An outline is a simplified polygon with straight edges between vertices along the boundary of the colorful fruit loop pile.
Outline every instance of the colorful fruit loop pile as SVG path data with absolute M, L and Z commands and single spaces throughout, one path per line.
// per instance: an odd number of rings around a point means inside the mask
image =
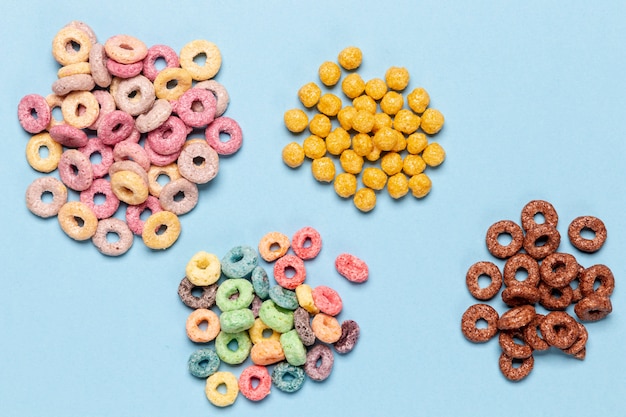
M 308 129 L 309 136 L 301 143 L 292 141 L 283 148 L 282 157 L 285 164 L 292 168 L 300 167 L 308 157 L 311 161 L 311 168 L 314 178 L 323 183 L 333 183 L 335 191 L 342 198 L 352 198 L 355 205 L 361 212 L 368 212 L 375 208 L 376 193 L 385 188 L 393 199 L 400 199 L 410 191 L 415 198 L 423 198 L 430 192 L 432 183 L 425 170 L 439 165 L 445 160 L 445 152 L 439 143 L 428 140 L 443 128 L 444 118 L 441 112 L 429 107 L 431 97 L 423 87 L 415 88 L 404 97 L 402 93 L 409 85 L 409 71 L 402 67 L 391 67 L 386 71 L 385 79 L 375 78 L 366 81 L 355 71 L 362 62 L 362 51 L 355 47 L 347 47 L 338 54 L 338 63 L 326 61 L 319 68 L 319 79 L 324 86 L 331 88 L 340 83 L 342 92 L 351 103 L 344 106 L 342 99 L 329 90 L 324 92 L 318 84 L 311 82 L 304 85 L 297 91 L 300 101 L 307 111 L 297 108 L 287 110 L 284 114 L 284 122 L 288 130 L 298 135 Z M 342 69 L 348 72 L 342 79 Z
M 51 175 L 38 178 L 28 188 L 26 194 L 27 208 L 36 215 L 45 218 L 57 216 L 61 228 L 70 237 L 79 241 L 91 239 L 99 251 L 106 255 L 117 256 L 129 250 L 137 234 L 150 249 L 167 249 L 178 239 L 181 229 L 179 216 L 191 211 L 197 204 L 200 185 L 211 181 L 219 171 L 219 156 L 234 154 L 242 146 L 242 132 L 236 121 L 223 115 L 229 104 L 228 90 L 214 79 L 221 66 L 221 53 L 216 45 L 206 40 L 195 40 L 183 46 L 179 55 L 167 45 L 146 46 L 141 40 L 128 35 L 115 35 L 100 44 L 92 29 L 83 22 L 72 21 L 56 34 L 52 43 L 52 54 L 60 67 L 50 95 L 28 94 L 18 103 L 18 118 L 22 127 L 32 135 L 26 147 L 27 160 L 33 169 L 46 174 L 58 170 L 59 179 Z M 68 201 L 68 188 L 79 194 L 78 201 Z M 125 204 L 125 221 L 115 217 L 118 209 Z M 54 119 L 54 108 L 60 109 L 62 120 Z M 157 69 L 157 62 L 164 62 L 164 68 Z M 191 138 L 197 132 L 204 137 Z
M 585 359 L 588 334 L 586 327 L 582 322 L 593 322 L 604 318 L 613 311 L 610 296 L 614 289 L 614 277 L 610 269 L 601 263 L 584 268 L 573 255 L 557 251 L 562 237 L 557 229 L 559 215 L 549 201 L 533 200 L 522 209 L 521 226 L 511 220 L 503 220 L 495 223 L 487 230 L 486 241 L 488 250 L 494 256 L 505 261 L 502 271 L 494 262 L 480 261 L 471 266 L 466 275 L 467 288 L 476 299 L 483 301 L 490 300 L 498 294 L 503 284 L 505 288 L 500 295 L 509 309 L 501 315 L 489 304 L 480 303 L 470 306 L 463 315 L 461 323 L 462 332 L 468 340 L 477 343 L 486 342 L 498 334 L 499 343 L 502 350 L 499 360 L 499 367 L 504 376 L 511 381 L 518 381 L 528 376 L 534 366 L 533 352 L 553 350 L 562 352 L 580 360 Z M 582 252 L 593 253 L 602 248 L 607 236 L 606 227 L 600 219 L 592 216 L 582 216 L 573 220 L 568 227 L 568 237 L 573 246 Z M 484 276 L 490 280 L 489 286 L 481 287 L 478 280 Z M 510 243 L 502 244 L 502 235 L 510 236 Z M 536 304 L 548 311 L 544 314 L 537 312 Z M 565 310 L 572 306 L 576 318 Z M 488 324 L 483 328 L 477 324 L 484 321 Z M 586 235 L 594 235 L 590 240 Z
M 291 393 L 299 390 L 307 377 L 315 381 L 323 381 L 330 375 L 334 362 L 334 352 L 344 354 L 353 350 L 360 336 L 360 328 L 354 320 L 343 320 L 340 324 L 338 317 L 344 308 L 340 294 L 330 287 L 321 285 L 312 287 L 305 283 L 307 275 L 304 261 L 317 257 L 322 245 L 320 234 L 310 226 L 297 231 L 291 240 L 280 232 L 269 233 L 261 239 L 257 250 L 249 246 L 235 246 L 220 259 L 215 255 L 202 251 L 195 254 L 187 263 L 185 276 L 179 286 L 178 293 L 184 304 L 193 309 L 186 322 L 187 335 L 193 342 L 205 345 L 190 355 L 188 365 L 190 373 L 196 377 L 206 379 L 205 394 L 212 404 L 221 407 L 233 404 L 240 393 L 251 401 L 260 401 L 269 394 L 272 385 L 281 391 Z M 361 283 L 367 281 L 369 273 L 367 264 L 353 255 L 345 253 L 336 258 L 335 265 L 339 274 L 352 282 Z M 234 366 L 244 364 L 249 358 L 252 364 L 247 364 L 238 378 L 229 370 L 219 370 L 221 362 Z M 268 263 L 273 263 L 273 274 L 276 284 L 271 284 L 266 271 L 259 263 L 259 256 Z

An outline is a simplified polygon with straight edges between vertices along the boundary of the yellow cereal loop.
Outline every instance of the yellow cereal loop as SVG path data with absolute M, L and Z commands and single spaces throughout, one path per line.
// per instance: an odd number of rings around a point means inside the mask
M 393 127 L 397 130 L 401 132 L 409 135 L 415 132 L 419 128 L 421 120 L 419 116 L 408 109 L 401 109 L 395 114 L 393 121 Z
M 315 114 L 309 123 L 309 130 L 312 134 L 317 136 L 321 138 L 325 138 L 330 132 L 332 128 L 332 123 L 328 116 L 321 114 Z
M 367 133 L 371 132 L 374 126 L 375 122 L 375 116 L 371 112 L 364 110 L 357 110 L 357 112 L 352 119 L 352 128 L 359 133 Z
M 295 289 L 296 297 L 299 305 L 304 309 L 310 313 L 315 314 L 319 313 L 319 309 L 315 304 L 312 295 L 312 288 L 307 284 L 299 284 Z
M 233 373 L 225 371 L 218 371 L 207 378 L 205 388 L 205 393 L 208 400 L 214 405 L 218 407 L 224 407 L 232 405 L 236 401 L 239 391 L 238 380 Z M 220 389 L 220 387 L 225 387 L 224 389 Z
M 373 142 L 376 147 L 382 151 L 388 151 L 394 148 L 398 139 L 402 134 L 394 129 L 389 127 L 383 127 L 376 132 L 373 137 Z
M 342 90 L 346 96 L 352 99 L 359 96 L 364 92 L 365 88 L 365 82 L 358 73 L 351 73 L 344 78 L 341 85 L 342 86 Z
M 440 165 L 445 159 L 445 152 L 443 148 L 437 143 L 430 143 L 426 147 L 422 153 L 422 157 L 425 163 L 429 166 L 434 167 Z
M 390 177 L 387 182 L 387 190 L 390 196 L 395 199 L 399 199 L 407 194 L 409 190 L 409 182 L 407 178 L 404 174 L 400 172 Z
M 219 258 L 214 254 L 203 251 L 199 251 L 191 257 L 186 266 L 185 271 L 187 279 L 193 284 L 197 286 L 206 286 L 211 285 L 218 281 L 221 275 L 221 263 Z
M 396 174 L 402 171 L 403 167 L 403 161 L 402 157 L 399 153 L 395 152 L 389 152 L 383 156 L 381 160 L 381 168 L 387 175 L 391 176 Z
M 339 80 L 341 76 L 341 68 L 333 62 L 327 61 L 320 65 L 318 72 L 319 77 L 321 82 L 325 85 L 330 87 L 336 85 Z
M 256 318 L 252 326 L 248 331 L 251 341 L 254 345 L 264 340 L 273 340 L 280 341 L 280 335 L 277 331 L 273 330 L 259 318 Z M 268 331 L 267 333 L 271 333 L 267 337 L 265 332 Z
M 335 174 L 335 166 L 333 160 L 329 157 L 321 157 L 323 158 L 314 159 L 311 165 L 312 173 L 315 179 L 320 182 L 330 182 L 334 180 Z
M 435 134 L 439 132 L 443 126 L 444 122 L 444 117 L 442 113 L 435 109 L 429 108 L 424 111 L 422 115 L 421 124 L 421 128 L 425 133 L 430 134 Z
M 309 82 L 303 86 L 299 89 L 298 94 L 299 99 L 303 105 L 307 108 L 311 108 L 317 104 L 321 96 L 321 90 L 319 86 L 313 82 Z
M 142 234 L 142 239 L 145 245 L 151 249 L 167 249 L 175 243 L 181 232 L 181 226 L 179 218 L 174 213 L 164 210 L 159 212 L 151 214 L 145 222 Z
M 222 63 L 222 59 L 220 50 L 216 44 L 207 40 L 200 39 L 189 42 L 181 48 L 179 60 L 181 67 L 187 71 L 191 76 L 193 80 L 200 81 L 211 79 L 218 73 Z M 196 62 L 196 58 L 204 58 L 202 65 Z
M 377 109 L 377 105 L 374 99 L 366 95 L 362 95 L 353 99 L 352 104 L 355 109 L 360 110 L 364 110 L 370 112 L 371 114 L 375 114 Z
M 159 72 L 154 81 L 155 94 L 158 99 L 176 100 L 190 88 L 191 88 L 193 80 L 191 74 L 183 68 L 164 68 Z M 110 91 L 115 97 L 113 84 L 111 84 Z M 174 87 L 169 87 L 170 83 L 174 83 Z
M 425 134 L 420 132 L 421 133 L 415 133 L 408 136 L 407 141 L 407 151 L 412 154 L 419 154 L 425 149 L 428 144 L 428 140 Z
M 63 150 L 62 145 L 55 141 L 48 132 L 43 132 L 38 134 L 33 135 L 26 145 L 26 157 L 29 164 L 33 169 L 43 173 L 49 173 L 57 169 Z M 47 152 L 42 153 L 42 148 L 46 148 Z
M 346 149 L 350 148 L 351 142 L 351 138 L 349 133 L 344 129 L 340 127 L 336 127 L 326 138 L 326 148 L 328 152 L 333 155 L 339 155 Z
M 410 108 L 416 113 L 420 114 L 424 112 L 428 106 L 430 101 L 429 95 L 424 88 L 418 87 L 411 91 L 407 96 L 407 103 Z
M 376 194 L 372 189 L 368 188 L 362 188 L 357 190 L 353 198 L 354 205 L 362 212 L 368 212 L 375 208 L 376 202 Z
M 384 80 L 378 78 L 374 78 L 367 81 L 365 85 L 365 94 L 377 101 L 381 99 L 387 93 L 388 89 L 387 85 Z
M 373 147 L 373 142 L 371 136 L 367 134 L 363 133 L 358 133 L 352 137 L 352 150 L 359 156 L 363 157 L 367 155 L 372 151 Z
M 142 204 L 148 198 L 149 192 L 148 183 L 138 174 L 134 172 L 126 170 L 122 170 L 111 174 L 110 180 L 112 191 L 119 200 L 130 205 L 135 205 Z
M 66 95 L 61 104 L 61 112 L 66 123 L 79 129 L 83 129 L 92 125 L 98 117 L 100 110 L 100 105 L 93 93 L 89 91 L 73 91 Z
M 345 172 L 338 175 L 337 176 L 334 181 L 334 187 L 335 191 L 339 196 L 343 198 L 347 198 L 351 196 L 356 192 L 357 186 L 357 180 L 355 175 L 350 173 Z
M 337 119 L 340 125 L 343 129 L 347 131 L 352 128 L 352 119 L 357 111 L 353 106 L 345 106 L 339 111 L 337 115 Z
M 387 176 L 383 170 L 379 168 L 375 167 L 368 167 L 363 170 L 362 182 L 365 186 L 374 190 L 380 190 L 384 188 L 387 181 Z
M 409 187 L 414 197 L 421 198 L 425 196 L 430 192 L 432 185 L 430 178 L 426 174 L 422 173 L 417 175 L 413 176 L 409 179 Z
M 88 61 L 90 49 L 93 43 L 86 32 L 77 28 L 70 26 L 66 26 L 57 32 L 52 42 L 52 54 L 56 61 L 63 66 L 79 62 L 84 62 Z
M 78 241 L 83 241 L 91 238 L 96 232 L 98 223 L 98 219 L 91 209 L 85 204 L 79 201 L 71 201 L 64 204 L 60 209 L 57 215 L 57 218 L 62 230 L 71 238 Z
M 326 145 L 325 140 L 315 135 L 311 135 L 303 141 L 303 149 L 306 157 L 313 159 L 317 159 L 323 157 L 326 153 Z
M 403 96 L 399 93 L 395 91 L 388 91 L 385 95 L 380 102 L 380 107 L 383 112 L 389 115 L 394 115 L 402 108 L 404 104 L 404 100 Z
M 319 101 L 317 105 L 317 110 L 321 113 L 327 116 L 332 117 L 338 114 L 342 107 L 342 103 L 341 99 L 337 96 L 331 93 L 326 93 L 321 96 Z
M 410 177 L 421 173 L 425 170 L 426 164 L 420 155 L 414 154 L 409 154 L 404 157 L 402 171 Z
M 361 172 L 364 162 L 363 156 L 358 155 L 355 150 L 351 149 L 345 149 L 341 154 L 340 158 L 340 162 L 341 166 L 345 172 L 352 174 L 358 174 Z
M 75 63 L 66 65 L 61 67 L 57 72 L 57 78 L 61 78 L 73 75 L 84 74 L 91 74 L 91 67 L 89 62 L 77 62 Z
M 404 135 L 398 135 L 397 140 L 395 145 L 391 150 L 391 151 L 400 153 L 401 152 L 405 150 L 407 146 L 407 141 Z
M 389 88 L 393 90 L 400 91 L 404 90 L 408 85 L 410 77 L 409 73 L 407 69 L 403 67 L 399 67 L 391 66 L 386 72 L 385 76 L 385 80 Z
M 295 108 L 288 110 L 284 113 L 284 123 L 288 130 L 294 133 L 299 133 L 303 131 L 307 128 L 308 124 L 308 116 L 304 111 L 300 109 Z
M 359 67 L 362 61 L 362 51 L 357 47 L 352 46 L 345 48 L 339 53 L 338 58 L 339 63 L 344 69 L 349 70 L 353 70 Z
M 375 133 L 379 130 L 384 127 L 389 127 L 390 129 L 393 125 L 393 122 L 391 117 L 388 114 L 380 112 L 376 112 L 374 116 L 375 117 L 375 121 L 374 125 L 371 131 Z
M 54 94 L 50 94 L 45 97 L 46 102 L 50 108 L 51 112 L 51 119 L 49 124 L 47 130 L 54 126 L 64 123 L 62 119 L 60 120 L 55 118 L 53 111 L 55 108 L 60 109 L 63 101 L 64 97 Z
M 296 168 L 300 166 L 304 161 L 305 157 L 305 153 L 303 147 L 299 143 L 295 142 L 289 142 L 283 149 L 282 154 L 282 158 L 285 164 L 292 168 Z

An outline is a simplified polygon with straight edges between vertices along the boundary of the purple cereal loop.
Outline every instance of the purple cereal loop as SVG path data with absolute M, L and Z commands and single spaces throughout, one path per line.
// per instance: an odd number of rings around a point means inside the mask
M 215 178 L 219 170 L 219 156 L 215 150 L 208 145 L 206 141 L 200 140 L 190 140 L 185 145 L 177 160 L 179 172 L 183 177 L 192 182 L 198 184 L 203 184 L 208 182 Z
M 158 166 L 162 167 L 170 164 L 176 162 L 180 154 L 181 153 L 174 153 L 170 155 L 162 155 L 154 151 L 150 145 L 150 144 L 147 140 L 144 145 L 144 148 L 150 160 L 152 165 Z
M 93 181 L 93 174 L 91 162 L 89 160 L 85 155 L 76 149 L 69 149 L 64 151 L 58 164 L 59 174 L 62 181 L 67 187 L 77 191 L 82 191 L 88 189 L 91 185 Z
M 181 95 L 181 96 L 176 102 L 174 108 L 179 117 L 186 125 L 194 127 L 200 127 L 209 125 L 215 119 L 217 101 L 213 93 L 205 89 L 191 88 Z
M 153 84 L 146 78 L 142 74 L 120 81 L 115 92 L 113 94 L 114 99 L 119 109 L 128 113 L 133 117 L 146 112 L 153 106 L 156 97 Z
M 138 115 L 135 120 L 135 125 L 137 130 L 142 133 L 147 133 L 156 129 L 162 125 L 171 116 L 172 110 L 172 105 L 167 99 L 157 99 L 152 106 L 153 107 L 146 112 Z
M 148 133 L 146 141 L 146 145 L 149 145 L 150 149 L 161 155 L 166 155 L 179 154 L 187 138 L 188 131 L 184 122 L 179 118 L 175 116 L 170 116 L 160 127 Z
M 94 178 L 101 178 L 108 174 L 109 169 L 113 162 L 113 152 L 111 148 L 103 143 L 101 139 L 96 137 L 89 140 L 86 145 L 77 149 L 90 159 L 93 154 L 100 154 L 101 162 L 97 164 L 92 164 L 93 174 Z
M 79 148 L 84 146 L 88 143 L 89 139 L 86 133 L 81 129 L 65 124 L 60 124 L 52 127 L 49 130 L 50 136 L 57 142 L 66 147 L 71 148 Z
M 177 215 L 182 215 L 187 213 L 193 209 L 197 204 L 198 200 L 198 189 L 196 185 L 184 178 L 180 178 L 169 182 L 163 186 L 159 196 L 159 201 L 162 208 Z M 178 199 L 177 197 L 182 194 L 182 198 Z
M 213 80 L 208 80 L 202 81 L 196 84 L 194 88 L 202 88 L 212 92 L 217 100 L 215 117 L 219 117 L 224 114 L 229 104 L 229 96 L 228 92 L 224 86 L 217 81 L 212 79 Z
M 293 312 L 294 323 L 294 327 L 300 338 L 302 342 L 305 346 L 310 346 L 314 344 L 316 339 L 315 335 L 311 327 L 310 322 L 310 315 L 308 311 L 301 307 L 299 307 Z
M 126 140 L 115 144 L 112 152 L 113 156 L 113 160 L 117 162 L 127 160 L 133 161 L 140 165 L 147 173 L 150 167 L 150 160 L 144 148 L 140 144 Z
M 39 133 L 46 129 L 50 122 L 51 118 L 51 110 L 44 97 L 37 94 L 30 94 L 23 97 L 19 102 L 17 111 L 19 122 L 23 129 L 30 133 L 35 134 Z
M 112 96 L 108 91 L 104 90 L 94 90 L 92 93 L 98 102 L 99 104 L 99 113 L 97 118 L 91 126 L 88 128 L 96 131 L 102 119 L 105 115 L 110 113 L 116 109 L 116 105 L 114 100 Z
M 54 81 L 51 88 L 54 94 L 61 96 L 64 96 L 73 91 L 88 91 L 93 90 L 95 86 L 95 82 L 91 74 L 76 74 L 75 75 L 71 75 L 58 79 Z
M 152 214 L 163 211 L 158 199 L 156 197 L 149 195 L 146 201 L 138 205 L 129 205 L 126 210 L 126 221 L 133 233 L 140 236 L 142 235 L 145 222 L 141 219 L 141 215 L 147 210 Z
M 56 216 L 60 209 L 67 201 L 68 194 L 66 186 L 59 180 L 51 176 L 44 176 L 36 179 L 28 186 L 26 193 L 26 204 L 28 209 L 34 214 L 40 217 L 45 218 Z M 45 202 L 41 199 L 44 193 L 48 193 L 52 194 L 52 200 L 49 202 Z
M 207 128 L 205 132 L 206 139 L 210 146 L 214 148 L 220 155 L 230 155 L 238 151 L 242 145 L 242 140 L 243 140 L 241 128 L 235 120 L 227 117 L 222 116 L 214 120 Z M 228 141 L 222 142 L 220 138 L 221 132 L 230 135 L 230 139 Z
M 110 74 L 113 76 L 125 79 L 131 78 L 141 74 L 143 67 L 143 62 L 141 61 L 130 64 L 123 64 L 109 58 L 106 62 L 106 67 Z
M 127 139 L 134 129 L 134 120 L 131 115 L 121 110 L 116 110 L 104 116 L 97 130 L 98 137 L 107 145 L 113 145 L 126 139 Z
M 332 370 L 334 362 L 334 356 L 332 351 L 326 344 L 317 344 L 308 351 L 306 355 L 306 362 L 304 365 L 304 371 L 313 381 L 322 381 L 328 378 Z M 320 362 L 319 366 L 316 365 Z
M 341 325 L 342 333 L 340 339 L 332 345 L 338 353 L 343 354 L 347 353 L 353 350 L 359 338 L 360 334 L 360 329 L 359 324 L 352 320 L 345 320 Z
M 174 68 L 179 67 L 179 59 L 177 53 L 170 47 L 166 45 L 154 45 L 149 48 L 146 56 L 143 61 L 143 75 L 147 77 L 150 81 L 154 81 L 159 72 L 155 66 L 157 59 L 161 58 L 165 60 L 165 68 Z
M 95 233 L 92 237 L 92 242 L 97 249 L 103 254 L 109 256 L 119 256 L 127 252 L 131 247 L 134 241 L 134 237 L 127 224 L 123 221 L 117 218 L 111 217 L 99 221 Z M 118 238 L 116 241 L 111 241 L 107 238 L 109 233 L 117 234 Z
M 110 86 L 112 79 L 112 77 L 107 68 L 106 63 L 108 59 L 105 52 L 103 44 L 94 43 L 90 51 L 89 58 L 89 62 L 91 69 L 91 74 L 95 84 L 102 88 L 106 88 Z
M 113 193 L 110 182 L 102 178 L 94 180 L 89 188 L 80 192 L 79 200 L 89 207 L 94 213 L 98 219 L 105 219 L 111 217 L 118 209 L 120 202 L 117 196 Z M 105 200 L 103 204 L 96 204 L 95 197 L 98 194 L 104 196 Z

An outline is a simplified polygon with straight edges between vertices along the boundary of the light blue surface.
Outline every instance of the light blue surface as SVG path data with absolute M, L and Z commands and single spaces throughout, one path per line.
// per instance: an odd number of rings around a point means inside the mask
M 164 1 L 53 2 L 37 0 L 5 7 L 0 22 L 2 152 L 0 158 L 1 213 L 2 217 L 0 300 L 0 416 L 156 416 L 229 415 L 316 416 L 320 415 L 405 416 L 550 416 L 623 415 L 626 333 L 624 291 L 626 236 L 623 159 L 626 152 L 626 54 L 626 6 L 621 2 L 524 2 L 346 1 L 342 2 Z M 50 53 L 54 33 L 71 20 L 87 21 L 101 40 L 120 33 L 132 34 L 149 44 L 165 43 L 177 50 L 192 39 L 210 39 L 220 47 L 224 63 L 216 79 L 229 88 L 231 103 L 226 114 L 240 122 L 245 136 L 243 149 L 222 161 L 219 176 L 201 192 L 199 205 L 182 219 L 182 237 L 171 249 L 153 254 L 139 240 L 123 258 L 104 258 L 92 245 L 73 242 L 63 234 L 56 221 L 36 218 L 24 206 L 24 191 L 39 174 L 29 168 L 23 153 L 29 137 L 17 123 L 16 106 L 21 97 L 29 93 L 48 94 L 58 68 Z M 175 293 L 187 260 L 200 249 L 222 256 L 235 245 L 256 245 L 263 234 L 275 230 L 291 235 L 305 225 L 319 230 L 325 243 L 320 256 L 307 264 L 310 284 L 337 288 L 344 300 L 343 317 L 359 321 L 363 334 L 355 351 L 336 358 L 332 376 L 321 384 L 308 380 L 299 392 L 287 395 L 276 390 L 259 404 L 240 397 L 232 408 L 216 409 L 204 398 L 204 382 L 190 375 L 185 366 L 195 347 L 185 336 L 184 322 L 189 312 Z M 485 229 L 499 219 L 518 220 L 521 207 L 532 199 L 549 199 L 560 213 L 562 234 L 573 217 L 589 214 L 603 218 L 610 234 L 605 247 L 593 256 L 577 255 L 582 264 L 605 263 L 613 269 L 618 286 L 612 297 L 614 311 L 606 320 L 590 324 L 586 360 L 578 361 L 554 352 L 536 355 L 534 372 L 521 383 L 510 383 L 499 374 L 497 341 L 478 346 L 465 341 L 460 331 L 460 316 L 474 301 L 465 288 L 464 273 L 473 262 L 490 258 L 484 244 Z M 430 172 L 434 187 L 428 198 L 393 201 L 383 192 L 373 213 L 363 214 L 312 177 L 307 166 L 292 171 L 281 162 L 280 150 L 292 138 L 282 123 L 283 111 L 298 105 L 296 92 L 301 85 L 316 80 L 317 67 L 348 45 L 360 46 L 365 56 L 359 72 L 364 78 L 381 77 L 389 66 L 405 66 L 411 73 L 410 87 L 425 86 L 447 123 L 436 139 L 447 151 L 446 163 Z M 370 264 L 370 281 L 353 286 L 335 273 L 333 259 L 344 250 L 360 257 Z M 561 250 L 575 253 L 565 238 Z M 503 312 L 502 301 L 493 302 Z

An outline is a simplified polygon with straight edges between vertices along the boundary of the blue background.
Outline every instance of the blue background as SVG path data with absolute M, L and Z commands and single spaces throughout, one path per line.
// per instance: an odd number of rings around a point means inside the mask
M 272 416 L 367 415 L 479 416 L 620 415 L 626 393 L 624 267 L 626 220 L 624 215 L 626 75 L 626 6 L 624 2 L 374 1 L 259 2 L 253 1 L 163 1 L 53 2 L 37 0 L 5 7 L 0 22 L 2 152 L 0 156 L 1 219 L 0 326 L 0 416 L 103 416 L 242 415 L 249 412 Z M 229 89 L 231 103 L 226 115 L 238 120 L 244 132 L 244 146 L 236 155 L 222 159 L 219 176 L 201 191 L 199 206 L 181 218 L 183 232 L 178 242 L 166 252 L 151 252 L 138 239 L 129 253 L 116 259 L 103 256 L 89 243 L 76 243 L 63 234 L 56 220 L 35 218 L 25 207 L 24 191 L 39 174 L 30 168 L 23 154 L 29 136 L 18 124 L 15 107 L 27 93 L 49 94 L 58 66 L 51 56 L 51 40 L 59 29 L 73 19 L 88 23 L 102 41 L 118 33 L 132 34 L 150 45 L 163 42 L 177 50 L 192 39 L 208 39 L 220 46 L 224 62 L 216 79 Z M 216 409 L 205 399 L 203 382 L 187 373 L 186 360 L 196 346 L 186 338 L 184 324 L 189 311 L 179 300 L 176 290 L 188 258 L 201 249 L 221 256 L 236 244 L 256 245 L 263 234 L 276 229 L 290 236 L 303 226 L 315 226 L 325 241 L 320 256 L 307 264 L 310 285 L 330 285 L 344 297 L 343 317 L 359 321 L 363 334 L 355 351 L 336 358 L 332 376 L 322 384 L 308 381 L 298 393 L 287 395 L 275 389 L 266 400 L 254 404 L 241 396 L 232 408 Z M 564 238 L 560 250 L 576 254 L 582 264 L 606 263 L 616 275 L 617 287 L 612 297 L 614 312 L 605 320 L 590 324 L 586 360 L 578 361 L 553 351 L 536 355 L 534 372 L 519 384 L 506 381 L 498 369 L 498 341 L 477 345 L 467 342 L 460 332 L 460 316 L 474 301 L 463 283 L 467 267 L 479 260 L 491 259 L 483 240 L 488 226 L 500 219 L 518 220 L 521 207 L 533 198 L 551 201 L 561 217 L 560 232 L 576 216 L 590 214 L 603 219 L 610 233 L 604 248 L 593 256 L 578 254 Z M 447 125 L 435 138 L 448 152 L 444 165 L 428 171 L 433 181 L 433 191 L 422 201 L 409 196 L 397 202 L 380 192 L 376 209 L 365 215 L 312 177 L 307 164 L 293 171 L 281 162 L 280 152 L 285 143 L 305 137 L 291 135 L 282 124 L 283 111 L 298 106 L 297 89 L 317 77 L 317 66 L 351 44 L 361 48 L 365 57 L 359 72 L 364 78 L 381 77 L 389 66 L 405 66 L 412 74 L 409 88 L 424 86 L 431 95 L 431 105 L 444 113 Z M 353 286 L 334 271 L 333 259 L 346 250 L 370 264 L 370 281 Z M 501 312 L 505 307 L 499 299 L 492 303 Z

